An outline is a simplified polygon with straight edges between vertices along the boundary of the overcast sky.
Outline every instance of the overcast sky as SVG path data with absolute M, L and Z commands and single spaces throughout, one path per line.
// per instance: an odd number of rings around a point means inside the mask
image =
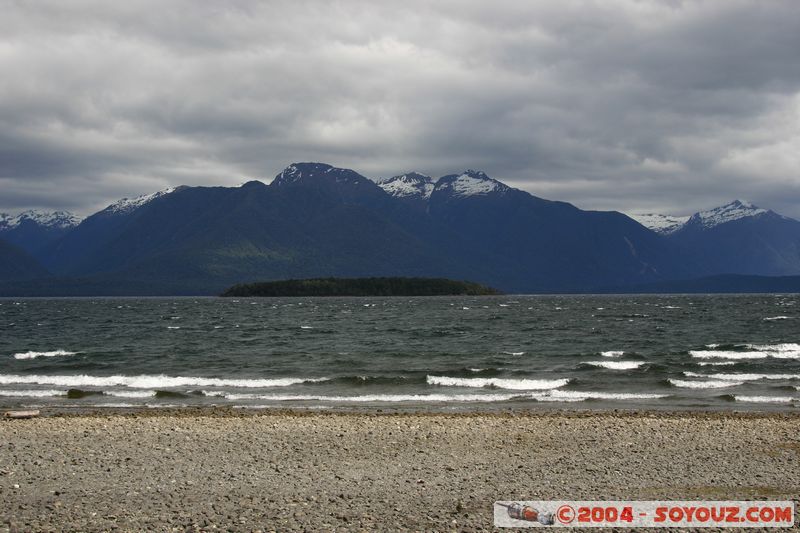
M 15 212 L 29 208 L 68 209 L 85 216 L 119 198 L 151 192 L 172 185 L 234 185 L 253 178 L 267 181 L 293 161 L 322 161 L 375 178 L 415 170 L 436 176 L 472 168 L 544 198 L 570 201 L 582 208 L 686 214 L 739 198 L 800 218 L 800 2 L 794 1 L 500 1 L 236 1 L 0 1 L 0 211 Z

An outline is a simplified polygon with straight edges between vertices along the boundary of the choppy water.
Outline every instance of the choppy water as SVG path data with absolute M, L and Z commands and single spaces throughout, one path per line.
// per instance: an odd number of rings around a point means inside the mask
M 233 299 L 204 298 L 134 299 L 0 299 L 0 407 L 49 406 L 71 407 L 209 405 L 244 406 L 484 409 L 557 407 L 683 409 L 795 410 L 800 404 L 800 299 L 797 295 L 693 296 L 502 296 L 496 297 Z

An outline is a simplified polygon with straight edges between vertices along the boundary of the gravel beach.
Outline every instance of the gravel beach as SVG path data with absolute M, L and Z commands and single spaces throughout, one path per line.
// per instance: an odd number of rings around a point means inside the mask
M 381 531 L 402 530 L 471 531 L 492 530 L 492 503 L 499 499 L 785 499 L 800 500 L 800 415 L 620 413 L 430 414 L 186 411 L 68 415 L 22 420 L 0 420 L 0 531 L 80 530 L 157 531 L 213 530 L 246 531 Z

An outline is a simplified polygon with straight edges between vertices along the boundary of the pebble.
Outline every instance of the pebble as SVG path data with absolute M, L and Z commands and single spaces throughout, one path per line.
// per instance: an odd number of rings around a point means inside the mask
M 800 416 L 719 414 L 532 413 L 496 414 L 334 414 L 270 412 L 256 415 L 199 414 L 195 413 L 46 417 L 24 421 L 0 421 L 0 442 L 15 453 L 0 453 L 0 473 L 14 476 L 13 490 L 0 490 L 0 528 L 19 523 L 21 530 L 135 531 L 206 530 L 247 531 L 384 530 L 493 531 L 492 504 L 497 499 L 799 499 Z

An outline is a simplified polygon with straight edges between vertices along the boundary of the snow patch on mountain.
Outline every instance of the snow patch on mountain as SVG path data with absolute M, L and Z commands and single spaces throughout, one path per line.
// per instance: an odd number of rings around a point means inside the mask
M 170 194 L 176 191 L 179 188 L 171 187 L 156 192 L 136 197 L 131 199 L 127 198 L 122 199 L 109 206 L 105 211 L 115 214 L 124 214 L 129 213 L 147 204 L 156 199 Z
M 648 228 L 657 233 L 664 235 L 668 235 L 673 233 L 682 228 L 691 216 L 674 216 L 649 213 L 647 214 L 629 214 L 628 216 Z
M 435 181 L 429 176 L 414 172 L 378 180 L 377 184 L 391 196 L 400 198 L 413 197 L 429 198 L 435 187 Z
M 63 211 L 56 211 L 52 212 L 44 211 L 29 210 L 16 215 L 11 215 L 4 213 L 0 213 L 0 231 L 9 230 L 16 228 L 21 224 L 27 221 L 32 222 L 40 226 L 57 229 L 68 229 L 76 226 L 81 222 L 81 218 L 69 212 Z
M 744 218 L 758 216 L 767 213 L 767 210 L 759 208 L 749 202 L 738 200 L 717 208 L 697 213 L 690 218 L 688 223 L 699 224 L 706 228 L 712 228 L 725 223 Z
M 291 164 L 278 174 L 273 182 L 273 183 L 277 185 L 293 183 L 301 179 L 303 175 L 303 172 L 298 164 Z M 328 170 L 333 167 L 326 168 L 322 170 Z
M 710 229 L 723 224 L 745 218 L 758 217 L 771 211 L 760 208 L 747 201 L 736 200 L 724 205 L 713 209 L 702 211 L 690 216 L 677 216 L 654 214 L 628 214 L 634 220 L 654 231 L 663 235 L 670 235 L 689 225 L 706 229 Z
M 325 182 L 345 183 L 349 184 L 360 185 L 371 181 L 352 170 L 335 167 L 327 164 L 303 162 L 305 163 L 293 163 L 287 167 L 277 175 L 270 185 L 273 186 L 282 186 L 299 182 L 305 182 L 321 180 Z
M 464 197 L 478 195 L 484 195 L 495 192 L 503 193 L 509 190 L 509 187 L 498 181 L 491 178 L 482 171 L 468 170 L 459 175 L 450 176 L 440 179 L 436 185 L 436 190 L 444 190 L 451 189 L 454 195 Z

